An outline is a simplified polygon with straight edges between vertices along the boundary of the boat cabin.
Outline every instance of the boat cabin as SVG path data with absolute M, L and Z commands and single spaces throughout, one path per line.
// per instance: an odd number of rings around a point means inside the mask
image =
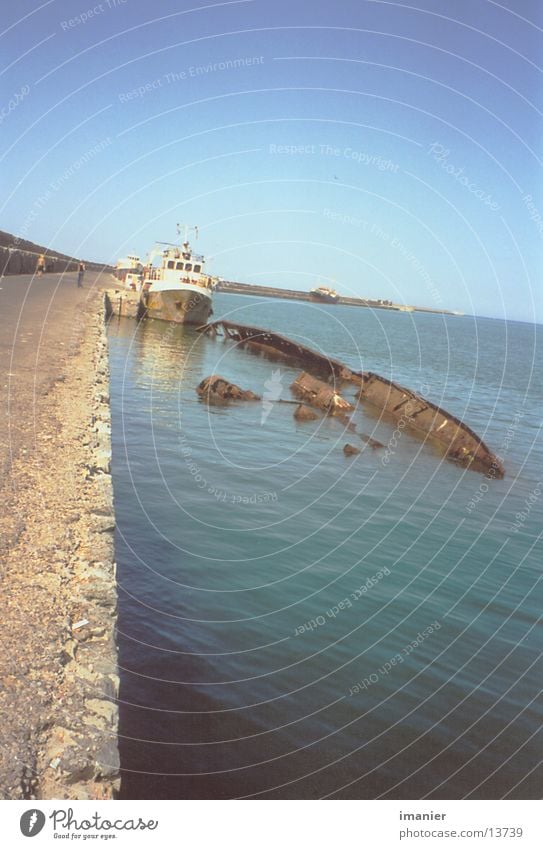
M 193 252 L 188 242 L 187 240 L 180 246 L 168 244 L 165 248 L 158 249 L 150 253 L 150 264 L 146 267 L 144 275 L 145 282 L 161 281 L 166 282 L 170 281 L 175 284 L 183 283 L 195 285 L 205 288 L 212 288 L 212 281 L 204 272 L 205 260 L 204 256 Z M 161 266 L 153 266 L 154 259 L 161 254 Z

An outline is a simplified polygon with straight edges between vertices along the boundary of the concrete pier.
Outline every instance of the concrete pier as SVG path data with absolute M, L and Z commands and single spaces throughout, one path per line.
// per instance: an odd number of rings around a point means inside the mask
M 130 290 L 119 288 L 109 288 L 105 295 L 105 305 L 106 315 L 108 319 L 116 317 L 124 317 L 140 319 L 144 317 L 146 312 L 141 302 L 139 293 Z
M 87 271 L 83 290 L 76 287 L 76 274 L 8 277 L 0 280 L 0 346 L 1 398 L 4 415 L 0 439 L 1 491 L 2 504 L 0 565 L 3 585 L 0 602 L 4 641 L 0 664 L 0 709 L 4 718 L 0 729 L 0 796 L 5 799 L 112 799 L 119 786 L 117 699 L 118 685 L 115 631 L 117 601 L 113 537 L 115 523 L 112 494 L 108 365 L 101 276 Z

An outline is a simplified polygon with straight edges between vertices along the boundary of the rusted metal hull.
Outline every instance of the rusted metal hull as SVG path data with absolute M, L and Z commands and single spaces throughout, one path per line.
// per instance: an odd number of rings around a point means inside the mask
M 213 336 L 221 329 L 226 339 L 230 339 L 256 353 L 264 355 L 273 360 L 279 359 L 294 365 L 301 365 L 309 372 L 325 379 L 361 383 L 361 374 L 353 371 L 341 362 L 329 357 L 291 340 L 280 334 L 260 328 L 237 324 L 224 320 L 211 323 L 199 329 Z
M 261 397 L 249 390 L 244 390 L 226 380 L 219 375 L 211 375 L 201 381 L 197 388 L 197 393 L 202 399 L 208 403 L 227 403 L 231 401 L 260 401 Z
M 344 364 L 271 331 L 255 327 L 238 324 L 223 320 L 206 325 L 198 329 L 215 336 L 221 329 L 225 337 L 250 350 L 274 359 L 281 359 L 289 364 L 300 365 L 311 375 L 325 380 L 337 387 L 343 382 L 350 382 L 360 387 L 359 399 L 370 403 L 380 412 L 391 416 L 393 420 L 405 420 L 405 425 L 413 434 L 440 446 L 448 459 L 472 470 L 484 473 L 489 477 L 502 478 L 505 472 L 501 461 L 467 425 L 451 414 L 412 391 L 372 372 L 356 372 Z M 373 447 L 383 447 L 376 440 L 362 436 Z M 301 399 L 311 404 L 309 395 L 298 394 Z
M 295 396 L 306 403 L 323 411 L 330 415 L 340 415 L 353 411 L 354 407 L 339 394 L 334 387 L 304 372 L 293 382 L 290 388 Z
M 353 405 L 341 396 L 335 387 L 304 372 L 294 381 L 290 388 L 295 396 L 311 406 L 321 410 L 328 415 L 337 417 L 350 432 L 357 433 L 356 426 L 351 420 L 349 415 L 354 409 Z M 363 433 L 358 433 L 361 440 L 373 449 L 385 447 L 379 441 Z M 299 405 L 306 410 L 309 408 Z M 294 416 L 300 418 L 300 414 Z
M 204 291 L 200 293 L 187 288 L 186 290 L 178 289 L 174 290 L 156 291 L 151 290 L 142 296 L 146 309 L 147 317 L 183 324 L 189 324 L 200 325 L 208 319 L 211 312 L 212 302 L 208 293 Z
M 486 473 L 497 478 L 503 478 L 505 473 L 502 463 L 488 448 L 482 440 L 463 422 L 451 414 L 414 392 L 372 372 L 368 372 L 363 374 L 363 381 L 359 396 L 361 400 L 368 401 L 378 409 L 392 416 L 396 421 L 403 420 L 409 430 L 440 445 L 448 459 L 479 472 Z
M 125 289 L 106 292 L 106 308 L 108 316 L 119 316 L 140 319 L 149 317 L 175 323 L 200 325 L 207 320 L 211 312 L 212 306 L 211 298 L 204 292 L 196 292 L 192 290 L 171 290 L 155 292 L 150 291 L 141 293 Z

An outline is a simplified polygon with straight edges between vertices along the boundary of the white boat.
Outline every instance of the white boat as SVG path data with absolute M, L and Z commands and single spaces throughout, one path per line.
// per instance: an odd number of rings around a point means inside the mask
M 125 288 L 134 291 L 140 291 L 141 287 L 142 277 L 141 271 L 136 272 L 127 272 L 124 278 L 124 284 Z
M 148 316 L 172 322 L 201 325 L 206 323 L 212 312 L 212 295 L 215 281 L 204 272 L 205 258 L 193 252 L 188 241 L 188 228 L 185 229 L 185 241 L 180 245 L 164 242 L 157 243 L 148 255 L 148 261 L 142 272 L 141 297 Z M 153 265 L 159 256 L 161 265 Z
M 123 282 L 125 282 L 128 274 L 136 275 L 140 273 L 142 268 L 139 256 L 133 254 L 120 258 L 117 262 L 114 273 L 117 278 Z

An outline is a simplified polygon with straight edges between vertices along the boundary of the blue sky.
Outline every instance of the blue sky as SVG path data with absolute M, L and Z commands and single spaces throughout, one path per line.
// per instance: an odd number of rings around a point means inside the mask
M 155 240 L 175 239 L 176 222 L 199 225 L 198 250 L 208 255 L 209 271 L 228 279 L 299 288 L 328 283 L 342 293 L 452 309 L 508 319 L 543 322 L 543 299 L 540 281 L 543 240 L 542 144 L 543 74 L 541 69 L 543 6 L 534 0 L 498 3 L 481 0 L 389 2 L 362 0 L 243 0 L 237 2 L 82 0 L 21 1 L 3 12 L 0 145 L 3 188 L 0 228 L 75 255 L 111 262 L 128 251 L 144 254 Z

